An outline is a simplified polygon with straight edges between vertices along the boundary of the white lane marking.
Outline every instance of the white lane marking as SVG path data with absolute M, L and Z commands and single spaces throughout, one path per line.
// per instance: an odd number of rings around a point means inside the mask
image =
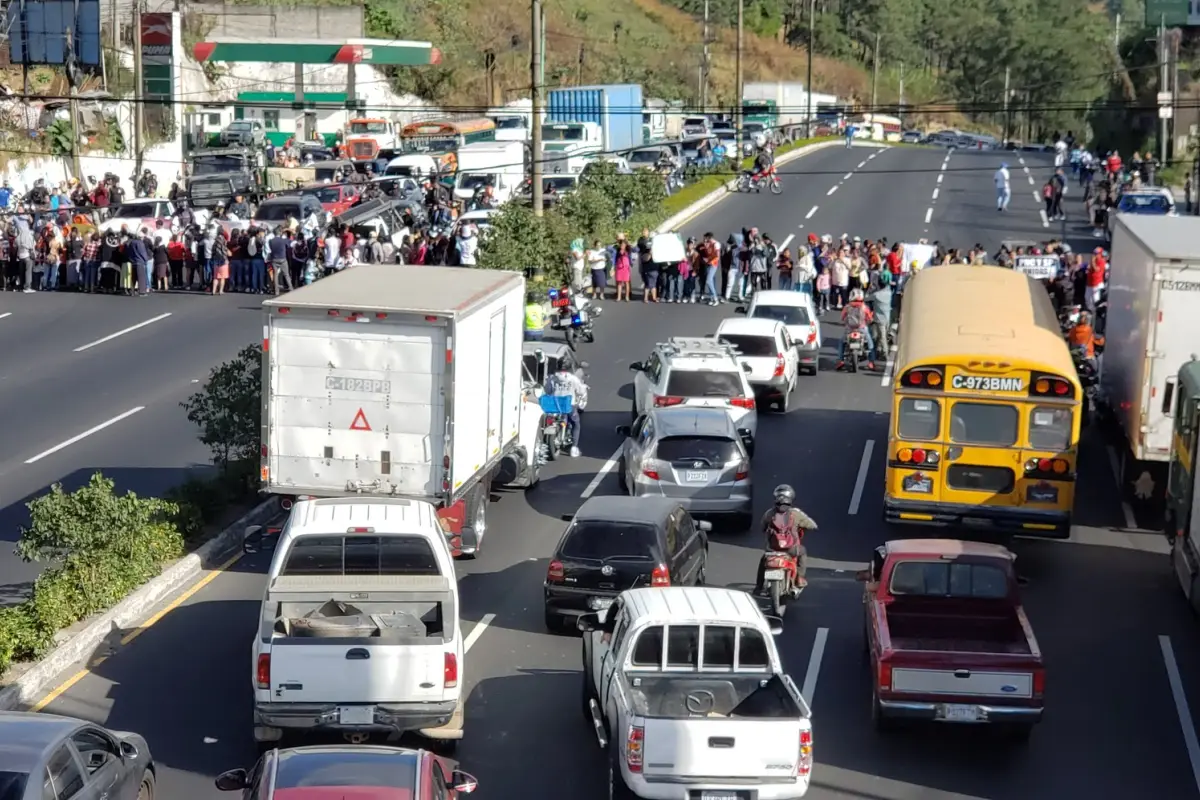
M 1170 638 L 1166 635 L 1160 635 L 1159 639 L 1162 655 L 1188 755 L 1197 789 L 1200 790 L 1200 746 L 1195 729 Z
M 586 499 L 592 496 L 606 475 L 615 468 L 622 454 L 623 445 L 618 447 L 611 457 L 607 460 L 581 494 L 581 499 Z
M 868 156 L 868 160 L 874 159 L 879 153 L 879 151 L 877 151 Z
M 1045 228 L 1049 227 L 1049 221 L 1045 209 L 1039 209 L 1040 219 L 1041 217 L 1043 227 Z
M 1026 174 L 1029 174 L 1030 172 L 1029 168 L 1026 166 L 1022 168 Z
M 8 317 L 12 315 L 12 312 L 6 312 L 2 314 L 0 314 L 0 319 L 3 319 Z
M 778 249 L 781 251 L 787 248 L 791 242 L 795 238 L 795 234 L 789 234 L 784 241 L 780 244 Z
M 821 665 L 829 631 L 827 627 L 822 627 L 817 630 L 803 686 L 801 690 L 802 695 L 811 708 L 819 675 Z
M 25 461 L 26 465 L 35 463 L 46 457 L 66 448 L 143 410 L 145 406 L 138 406 L 97 425 Z
M 1035 182 L 1031 175 L 1030 177 L 1029 175 L 1028 180 L 1028 181 L 1031 186 L 1036 184 L 1035 183 Z
M 494 620 L 496 615 L 492 612 L 484 615 L 472 629 L 464 641 L 464 653 L 469 652 L 472 647 L 478 640 Z
M 941 166 L 941 171 L 946 171 L 948 162 L 944 162 Z
M 853 176 L 853 172 L 849 172 L 844 175 L 844 176 L 842 180 L 844 181 L 849 179 Z
M 864 160 L 857 165 L 856 169 L 861 169 L 866 165 L 866 161 Z
M 826 196 L 830 196 L 837 191 L 838 187 L 837 185 L 833 185 L 828 191 Z
M 1137 526 L 1136 518 L 1132 509 L 1128 502 L 1124 498 L 1124 493 L 1121 479 L 1120 462 L 1116 450 L 1112 445 L 1107 445 L 1107 451 L 1110 467 L 1118 493 L 1118 497 L 1122 498 L 1121 503 L 1123 515 L 1127 528 L 1136 530 Z
M 890 384 L 895 367 L 894 356 L 889 354 L 885 367 L 884 373 L 881 379 L 881 386 L 886 387 Z
M 933 190 L 932 197 L 932 201 L 936 201 L 939 195 L 939 190 L 940 189 L 936 188 Z
M 82 352 L 154 323 L 170 317 L 173 313 L 167 312 L 132 326 L 126 328 L 104 337 L 74 349 L 73 352 Z
M 932 208 L 928 208 L 924 220 L 925 224 L 929 224 L 931 220 L 932 214 Z
M 818 206 L 814 205 L 810 210 L 805 217 L 806 220 L 812 218 L 818 210 Z
M 874 440 L 867 440 L 865 443 L 862 457 L 856 481 L 848 510 L 848 515 L 853 515 L 857 514 L 860 505 L 871 458 L 875 444 Z
M 939 174 L 936 181 L 939 184 L 941 184 L 943 180 L 944 176 L 945 175 Z
M 1020 164 L 1023 165 L 1025 164 L 1025 161 L 1023 157 L 1019 157 L 1018 159 Z
M 1034 196 L 1036 202 L 1037 202 L 1041 203 L 1043 199 L 1041 197 L 1037 191 L 1034 191 L 1030 193 Z

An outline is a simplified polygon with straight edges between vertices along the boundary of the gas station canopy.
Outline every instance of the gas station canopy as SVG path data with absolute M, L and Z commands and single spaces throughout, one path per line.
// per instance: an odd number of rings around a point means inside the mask
M 233 62 L 327 64 L 366 64 L 384 66 L 426 66 L 440 64 L 441 52 L 429 42 L 362 39 L 349 39 L 336 42 L 317 40 L 290 40 L 272 39 L 260 42 L 244 41 L 205 41 L 193 45 L 193 56 L 197 62 Z

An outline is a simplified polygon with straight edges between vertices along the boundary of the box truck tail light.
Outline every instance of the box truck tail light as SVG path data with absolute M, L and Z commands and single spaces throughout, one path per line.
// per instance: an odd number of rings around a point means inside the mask
M 268 326 L 264 325 L 263 330 L 262 349 L 264 353 L 268 351 L 269 347 L 269 337 Z
M 890 691 L 892 686 L 892 666 L 889 662 L 878 662 L 877 677 L 878 689 L 885 691 Z
M 388 315 L 386 313 L 378 312 L 375 315 L 375 319 L 379 320 L 383 320 L 387 319 Z
M 442 487 L 443 491 L 449 491 L 451 486 L 450 481 L 451 460 L 449 455 L 443 456 L 443 465 L 444 473 L 442 483 Z
M 329 309 L 326 314 L 330 317 L 340 317 L 340 311 L 335 309 Z
M 1044 697 L 1045 679 L 1045 671 L 1042 669 L 1033 670 L 1033 693 L 1034 697 Z
M 271 681 L 270 658 L 270 653 L 259 653 L 256 665 L 256 680 L 257 688 L 262 689 L 269 689 Z
M 643 764 L 644 726 L 630 724 L 625 747 L 625 756 L 629 771 L 633 773 L 642 773 Z
M 260 447 L 260 458 L 266 459 L 269 453 L 267 445 L 263 444 Z
M 446 341 L 445 362 L 448 366 L 453 363 L 453 337 L 447 336 Z
M 563 582 L 565 575 L 564 567 L 561 561 L 553 560 L 548 565 L 547 575 L 546 579 L 548 583 L 558 584 Z
M 277 309 L 277 313 L 284 315 L 290 314 L 291 309 L 287 307 L 281 307 Z
M 456 654 L 451 652 L 444 653 L 444 688 L 453 688 L 458 686 L 458 667 Z
M 797 772 L 798 776 L 805 777 L 810 774 L 813 764 L 813 735 L 811 729 L 807 730 L 801 730 L 799 741 L 799 757 L 797 767 Z

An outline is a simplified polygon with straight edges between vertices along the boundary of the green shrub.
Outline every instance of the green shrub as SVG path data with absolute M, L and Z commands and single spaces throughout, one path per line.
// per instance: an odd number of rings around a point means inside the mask
M 183 537 L 172 519 L 180 512 L 177 504 L 156 498 L 140 498 L 134 493 L 116 494 L 113 481 L 96 472 L 85 485 L 69 493 L 56 483 L 48 493 L 27 503 L 31 523 L 23 528 L 15 551 L 25 560 L 50 564 L 35 582 L 30 597 L 20 605 L 0 610 L 0 672 L 14 661 L 36 658 L 52 646 L 57 632 L 90 615 L 111 607 L 155 575 L 169 562 L 183 555 Z

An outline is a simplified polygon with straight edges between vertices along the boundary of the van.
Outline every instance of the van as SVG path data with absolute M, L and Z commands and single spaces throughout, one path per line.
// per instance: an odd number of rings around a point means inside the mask
M 339 733 L 349 742 L 360 743 L 373 734 L 398 734 L 411 731 L 451 744 L 462 737 L 463 713 L 461 687 L 464 645 L 459 616 L 459 596 L 450 547 L 432 504 L 420 500 L 349 498 L 311 499 L 297 502 L 277 538 L 265 536 L 259 525 L 246 529 L 242 548 L 250 554 L 274 546 L 252 649 L 254 739 L 263 747 L 274 747 L 286 734 Z
M 457 154 L 458 168 L 453 195 L 458 199 L 468 202 L 481 187 L 491 185 L 496 202 L 503 204 L 512 199 L 525 180 L 526 149 L 523 141 L 479 142 L 460 147 Z

